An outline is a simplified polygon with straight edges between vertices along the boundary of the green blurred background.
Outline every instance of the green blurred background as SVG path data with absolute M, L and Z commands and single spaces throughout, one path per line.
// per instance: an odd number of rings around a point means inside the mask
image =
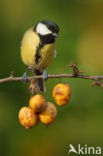
M 64 66 L 69 64 L 71 60 L 78 63 L 78 67 L 87 74 L 96 75 L 100 74 L 103 75 L 103 0 L 64 0 L 66 1 L 54 0 L 50 1 L 46 0 L 1 0 L 0 3 L 0 78 L 9 76 L 11 71 L 15 71 L 16 76 L 21 76 L 26 69 L 21 60 L 20 51 L 21 40 L 23 35 L 26 30 L 40 20 L 46 19 L 50 19 L 56 22 L 60 27 L 60 34 L 57 43 L 57 58 L 52 63 L 48 69 L 47 68 L 48 73 L 67 73 L 72 71 L 68 69 L 61 70 Z M 35 156 L 51 156 L 55 155 L 62 156 L 68 156 L 69 144 L 73 144 L 76 148 L 78 144 L 92 146 L 103 146 L 103 121 L 102 123 L 103 115 L 103 91 L 100 87 L 89 88 L 92 82 L 87 80 L 67 79 L 62 79 L 63 82 L 70 84 L 72 91 L 71 100 L 69 104 L 64 107 L 57 106 L 58 114 L 56 121 L 48 128 L 47 128 L 41 123 L 32 129 L 28 131 L 19 124 L 18 117 L 18 113 L 21 107 L 27 106 L 31 94 L 27 92 L 28 85 L 18 82 L 13 82 L 2 84 L 0 84 L 0 155 L 7 156 Z M 48 101 L 54 102 L 52 95 L 53 86 L 61 81 L 58 79 L 50 79 L 46 81 L 47 92 L 43 94 Z

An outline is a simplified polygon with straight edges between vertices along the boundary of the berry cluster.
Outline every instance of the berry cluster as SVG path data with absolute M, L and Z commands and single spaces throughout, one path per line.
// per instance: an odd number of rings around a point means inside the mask
M 19 112 L 19 120 L 22 126 L 23 126 L 27 129 L 29 129 L 38 124 L 39 122 L 40 121 L 47 126 L 48 126 L 55 121 L 57 114 L 57 110 L 54 104 L 50 102 L 47 102 L 43 96 L 39 94 L 35 94 L 37 95 L 31 97 L 29 103 L 29 107 L 22 107 Z M 58 84 L 54 87 L 53 92 L 53 96 L 55 101 L 57 105 L 62 106 L 66 105 L 69 101 L 70 100 L 71 90 L 68 84 L 64 84 L 60 83 L 62 84 Z

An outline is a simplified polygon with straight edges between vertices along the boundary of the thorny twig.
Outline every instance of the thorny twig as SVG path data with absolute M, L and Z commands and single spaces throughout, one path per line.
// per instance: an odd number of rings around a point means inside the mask
M 73 71 L 71 74 L 60 74 L 62 73 L 58 74 L 50 74 L 49 73 L 48 78 L 72 78 L 83 79 L 94 80 L 94 81 L 91 86 L 92 87 L 96 85 L 101 87 L 103 90 L 103 83 L 99 80 L 102 80 L 103 78 L 103 76 L 98 76 L 92 75 L 94 76 L 87 75 L 83 75 L 81 74 L 85 72 L 81 71 L 77 68 L 77 64 L 75 63 L 71 63 L 71 64 L 64 67 L 64 68 L 68 68 L 71 67 Z M 15 77 L 15 73 L 13 72 L 12 71 L 10 76 L 6 78 L 0 79 L 0 84 L 8 82 L 15 82 L 22 81 L 22 77 Z M 31 82 L 34 78 L 35 80 L 39 78 L 43 78 L 43 75 L 38 75 L 40 76 L 32 76 L 27 78 L 27 80 Z M 31 88 L 34 89 L 35 91 L 35 88 Z

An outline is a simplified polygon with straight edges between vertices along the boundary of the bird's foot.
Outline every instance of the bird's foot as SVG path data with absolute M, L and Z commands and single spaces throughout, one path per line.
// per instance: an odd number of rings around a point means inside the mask
M 26 71 L 23 75 L 22 78 L 22 82 L 26 83 L 28 81 L 27 77 L 27 73 L 31 70 L 31 67 L 29 66 Z
M 22 82 L 26 83 L 27 81 L 27 71 L 23 74 L 22 78 Z
M 46 80 L 48 79 L 48 75 L 46 71 L 47 70 L 44 70 L 43 75 L 43 79 Z

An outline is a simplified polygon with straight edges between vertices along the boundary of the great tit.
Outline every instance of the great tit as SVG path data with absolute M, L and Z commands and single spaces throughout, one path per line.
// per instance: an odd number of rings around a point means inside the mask
M 45 75 L 46 72 L 44 72 L 45 70 L 49 65 L 53 59 L 55 55 L 56 51 L 56 38 L 58 37 L 59 29 L 58 25 L 54 22 L 50 20 L 43 20 L 39 22 L 35 25 L 35 26 L 27 30 L 24 35 L 22 40 L 21 47 L 21 56 L 22 60 L 26 66 L 28 66 L 32 71 L 34 76 L 35 75 Z M 43 91 L 45 90 L 44 81 L 43 79 L 37 79 L 36 81 L 37 89 L 41 91 Z M 23 77 L 26 81 L 27 75 L 28 74 L 24 73 Z

